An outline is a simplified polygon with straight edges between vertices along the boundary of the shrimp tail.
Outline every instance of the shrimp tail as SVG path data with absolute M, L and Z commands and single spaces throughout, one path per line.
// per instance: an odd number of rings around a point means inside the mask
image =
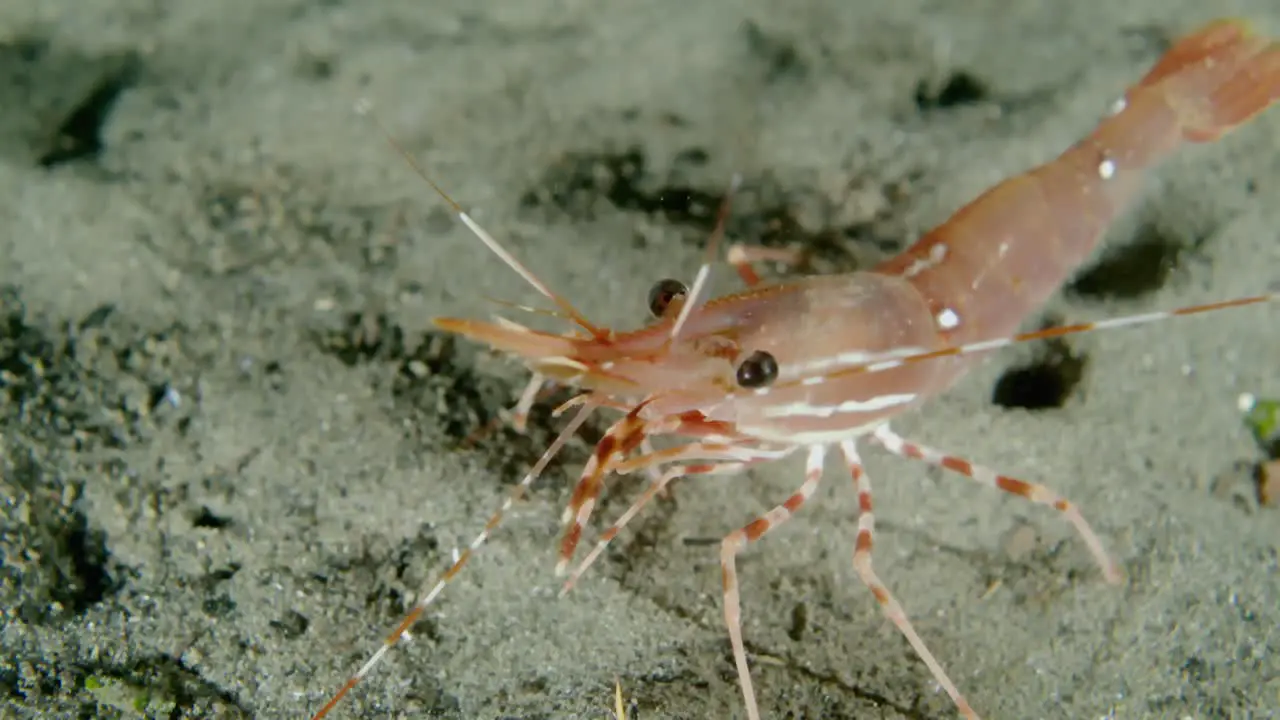
M 1156 64 L 1130 91 L 1129 97 L 1150 88 L 1158 88 L 1168 105 L 1176 110 L 1182 122 L 1183 139 L 1190 142 L 1211 142 L 1238 126 L 1242 125 L 1280 99 L 1280 43 L 1255 33 L 1246 20 L 1224 19 L 1213 22 L 1177 41 Z
M 1098 246 L 1111 222 L 1138 198 L 1145 173 L 1186 144 L 1212 141 L 1235 129 L 1280 100 L 1280 43 L 1255 33 L 1242 20 L 1215 21 L 1177 41 L 1138 83 L 1130 87 L 1091 133 L 1052 160 L 994 186 L 899 255 L 881 264 L 876 271 L 906 277 L 940 318 L 947 318 L 948 342 L 954 344 L 1008 337 L 1070 277 Z

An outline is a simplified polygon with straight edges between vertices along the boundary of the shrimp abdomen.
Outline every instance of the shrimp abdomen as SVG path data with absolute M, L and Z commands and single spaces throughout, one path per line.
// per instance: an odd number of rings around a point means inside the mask
M 1133 201 L 1141 187 L 1142 173 L 1187 142 L 1210 142 L 1251 119 L 1280 98 L 1280 43 L 1254 34 L 1244 22 L 1231 20 L 1214 22 L 1174 44 L 1139 83 L 1133 86 L 1091 134 L 1053 160 L 993 187 L 897 257 L 881 265 L 876 271 L 906 276 L 939 311 L 951 310 L 957 322 L 948 340 L 959 343 L 1002 337 L 1012 334 L 1094 251 L 1109 224 Z

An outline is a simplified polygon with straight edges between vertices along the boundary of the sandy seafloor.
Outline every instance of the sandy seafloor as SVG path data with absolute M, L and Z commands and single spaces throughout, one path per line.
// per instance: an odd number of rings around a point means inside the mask
M 518 366 L 467 345 L 423 336 L 433 315 L 489 317 L 493 298 L 532 303 L 536 296 L 473 239 L 352 107 L 369 97 L 394 135 L 488 228 L 600 323 L 638 325 L 653 280 L 692 276 L 706 233 L 706 207 L 686 207 L 680 187 L 716 196 L 735 170 L 746 178 L 730 225 L 736 239 L 810 244 L 821 272 L 882 259 L 998 179 L 1048 158 L 1081 135 L 1172 37 L 1210 17 L 1203 2 L 728 2 L 183 0 L 8 0 L 0 5 L 0 349 L 4 510 L 0 712 L 5 717 L 140 717 L 305 717 L 364 660 L 413 596 L 471 536 L 551 435 L 544 407 L 527 439 L 500 429 L 473 445 L 460 442 L 515 399 L 525 379 Z M 1077 339 L 1045 376 L 1079 376 L 1060 404 L 1037 412 L 992 403 L 1001 377 L 1048 351 L 1030 346 L 999 353 L 952 392 L 896 424 L 898 432 L 1054 487 L 1080 504 L 1128 573 L 1123 587 L 1107 587 L 1067 523 L 1051 512 L 869 449 L 880 527 L 876 567 L 984 718 L 1280 718 L 1280 513 L 1257 504 L 1248 474 L 1261 455 L 1238 418 L 1238 395 L 1280 396 L 1280 316 L 1273 305 Z M 798 486 L 800 458 L 734 478 L 685 482 L 626 533 L 574 594 L 555 599 L 558 520 L 588 446 L 577 441 L 414 633 L 339 710 L 336 717 L 609 718 L 615 675 L 641 718 L 738 718 L 742 707 L 721 616 L 716 540 Z M 796 520 L 751 549 L 742 561 L 746 632 L 766 718 L 951 718 L 954 709 L 860 584 L 850 564 L 856 501 L 842 470 L 831 466 L 824 489 Z M 1052 301 L 1049 311 L 1072 321 L 1245 295 L 1280 277 L 1280 108 L 1222 143 L 1182 153 L 1154 175 L 1148 196 L 1108 237 L 1112 246 L 1172 247 Z M 99 83 L 120 79 L 95 156 L 43 165 L 59 126 Z M 1279 34 L 1280 4 L 1256 0 L 1216 4 Z M 641 487 L 629 479 L 612 485 L 593 533 Z M 1176 267 L 1135 291 L 1141 276 L 1172 256 Z

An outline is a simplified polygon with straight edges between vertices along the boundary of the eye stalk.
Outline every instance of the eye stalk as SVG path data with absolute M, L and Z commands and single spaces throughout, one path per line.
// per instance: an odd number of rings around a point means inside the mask
M 648 295 L 648 302 L 649 310 L 655 318 L 662 318 L 674 302 L 688 295 L 688 289 L 686 285 L 678 280 L 668 278 L 659 281 L 652 286 Z
M 778 365 L 776 360 L 770 353 L 763 351 L 755 351 L 742 361 L 736 371 L 736 381 L 740 387 L 751 389 L 764 387 L 770 385 L 778 376 Z

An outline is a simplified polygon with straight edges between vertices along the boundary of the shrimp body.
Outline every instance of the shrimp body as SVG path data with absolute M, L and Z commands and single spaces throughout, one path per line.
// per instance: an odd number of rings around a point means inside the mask
M 535 374 L 534 389 L 546 377 L 581 389 L 579 411 L 479 534 L 363 666 L 315 717 L 322 717 L 383 657 L 485 542 L 507 511 L 592 411 L 604 406 L 625 411 L 597 444 L 568 503 L 559 569 L 566 569 L 609 474 L 646 470 L 654 480 L 644 494 L 607 530 L 565 584 L 566 591 L 646 502 L 679 477 L 733 473 L 801 451 L 806 455 L 804 483 L 780 504 L 724 538 L 721 548 L 725 619 L 749 720 L 760 719 L 742 633 L 736 557 L 746 546 L 792 518 L 819 486 L 828 452 L 837 449 L 859 498 L 853 567 L 965 718 L 978 717 L 914 629 L 904 610 L 871 567 L 874 527 L 870 484 L 857 444 L 867 439 L 894 454 L 924 461 L 1054 509 L 1073 524 L 1109 582 L 1119 582 L 1121 571 L 1076 507 L 1047 487 L 1012 478 L 896 435 L 888 421 L 950 387 L 984 353 L 1030 337 L 1125 325 L 1226 307 L 1274 301 L 1278 293 L 1034 333 L 1016 331 L 1095 249 L 1109 224 L 1139 194 L 1143 172 L 1188 142 L 1212 141 L 1280 100 L 1280 44 L 1252 33 L 1243 22 L 1226 20 L 1209 24 L 1174 45 L 1089 134 L 1054 160 L 994 186 L 901 254 L 872 270 L 765 285 L 698 304 L 698 281 L 679 308 L 641 329 L 624 333 L 597 328 L 528 271 L 441 191 L 463 222 L 491 249 L 580 326 L 562 334 L 531 330 L 513 323 L 438 318 L 438 327 L 520 357 Z M 676 440 L 676 446 L 654 451 L 648 441 L 662 435 Z
M 927 397 L 948 375 L 945 362 L 910 364 L 887 372 L 830 377 L 834 370 L 864 366 L 875 360 L 915 354 L 946 346 L 924 297 L 905 278 L 874 272 L 814 277 L 720 297 L 698 307 L 690 315 L 678 342 L 670 343 L 671 318 L 633 332 L 600 339 L 541 334 L 521 328 L 442 319 L 435 321 L 443 329 L 482 338 L 490 345 L 510 351 L 533 342 L 558 353 L 530 360 L 531 369 L 632 406 L 649 397 L 641 417 L 660 418 L 698 410 L 706 420 L 732 424 L 737 435 L 792 444 L 807 439 L 848 437 L 910 407 L 919 398 Z M 777 361 L 778 375 L 769 388 L 740 390 L 734 374 L 742 358 L 753 352 L 766 352 Z M 825 398 L 844 398 L 836 407 Z
M 992 187 L 902 253 L 870 271 L 804 279 L 720 297 L 694 309 L 678 342 L 669 342 L 671 318 L 631 333 L 586 338 L 535 333 L 515 326 L 439 318 L 436 325 L 521 356 L 536 372 L 632 403 L 655 397 L 645 416 L 699 409 L 710 419 L 734 423 L 739 434 L 800 444 L 815 438 L 848 439 L 940 392 L 960 378 L 976 356 L 884 370 L 868 377 L 837 372 L 887 359 L 1012 336 L 1096 249 L 1107 228 L 1141 191 L 1144 172 L 1186 143 L 1211 141 L 1280 100 L 1280 47 L 1236 21 L 1217 21 L 1177 44 L 1112 109 L 1093 132 L 1054 159 Z M 738 389 L 733 370 L 747 352 L 764 351 L 776 359 L 780 374 L 770 387 L 745 392 Z

